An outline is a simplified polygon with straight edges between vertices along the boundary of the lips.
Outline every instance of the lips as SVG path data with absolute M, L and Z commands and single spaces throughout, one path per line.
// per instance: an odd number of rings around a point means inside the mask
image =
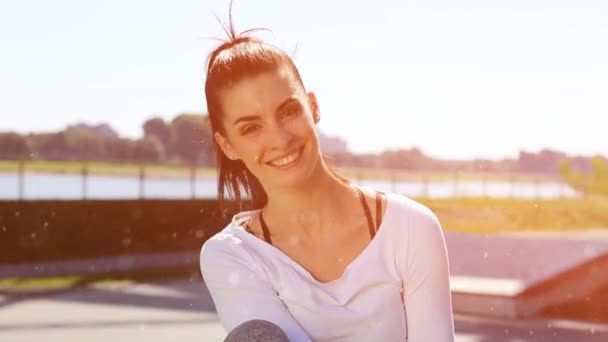
M 275 167 L 281 168 L 285 168 L 291 166 L 291 165 L 296 163 L 300 156 L 301 156 L 303 148 L 298 148 L 298 149 L 290 153 L 274 159 L 266 163 L 268 164 Z

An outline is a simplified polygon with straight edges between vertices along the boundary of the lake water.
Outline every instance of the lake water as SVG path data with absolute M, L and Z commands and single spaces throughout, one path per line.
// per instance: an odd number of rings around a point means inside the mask
M 195 198 L 216 198 L 216 178 L 197 178 L 192 187 L 189 179 L 169 179 L 148 177 L 142 183 L 137 176 L 111 176 L 89 175 L 83 183 L 82 175 L 72 174 L 55 174 L 33 173 L 23 175 L 22 199 L 100 199 L 133 199 L 140 198 L 155 199 L 182 199 L 191 198 L 193 192 Z M 394 192 L 413 197 L 424 196 L 439 198 L 462 196 L 476 196 L 530 198 L 554 198 L 579 196 L 569 185 L 553 182 L 540 182 L 536 183 L 520 182 L 469 180 L 415 182 L 417 181 L 401 181 L 397 182 L 369 180 L 353 180 L 353 183 L 381 190 Z M 20 194 L 18 173 L 0 173 L 0 199 L 18 199 Z

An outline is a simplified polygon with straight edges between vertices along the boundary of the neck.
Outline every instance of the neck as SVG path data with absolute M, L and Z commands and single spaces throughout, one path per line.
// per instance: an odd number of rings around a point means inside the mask
M 308 182 L 296 187 L 273 189 L 268 189 L 268 203 L 263 209 L 264 217 L 273 233 L 302 233 L 306 235 L 313 236 L 325 233 L 338 221 L 351 201 L 357 197 L 351 185 L 341 180 L 331 172 L 326 164 L 322 160 L 318 169 Z

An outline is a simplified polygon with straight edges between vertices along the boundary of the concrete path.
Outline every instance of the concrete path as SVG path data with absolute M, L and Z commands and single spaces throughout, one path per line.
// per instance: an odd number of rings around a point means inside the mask
M 188 280 L 154 283 L 125 283 L 101 284 L 59 292 L 34 295 L 0 295 L 0 341 L 9 342 L 41 341 L 52 342 L 101 341 L 123 342 L 144 341 L 149 342 L 172 341 L 221 341 L 226 335 L 218 319 L 208 292 L 201 280 Z M 525 321 L 483 318 L 463 315 L 455 315 L 458 342 L 520 341 L 608 341 L 608 326 L 568 321 L 532 320 Z
M 217 318 L 213 304 L 206 289 L 201 281 L 184 280 L 160 283 L 126 283 L 103 284 L 65 291 L 35 295 L 5 295 L 0 301 L 0 341 L 97 341 L 130 342 L 139 340 L 144 341 L 221 341 L 225 334 Z

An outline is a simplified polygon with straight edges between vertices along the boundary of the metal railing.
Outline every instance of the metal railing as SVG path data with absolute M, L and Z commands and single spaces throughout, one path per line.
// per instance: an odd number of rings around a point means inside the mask
M 499 181 L 488 174 L 482 174 L 476 179 L 462 177 L 460 173 L 455 172 L 438 179 L 424 173 L 410 174 L 405 181 L 397 172 L 386 171 L 387 179 L 367 179 L 360 173 L 354 172 L 352 179 L 354 183 L 396 193 L 400 193 L 411 196 L 428 197 L 498 197 L 519 198 L 523 197 L 536 199 L 545 197 L 556 198 L 575 197 L 579 195 L 566 184 L 558 179 L 547 179 L 537 175 L 528 175 L 525 180 L 509 173 Z M 182 192 L 177 197 L 193 199 L 197 198 L 197 182 L 206 181 L 205 197 L 215 197 L 215 188 L 211 189 L 208 184 L 216 181 L 208 176 L 198 178 L 196 166 L 190 166 L 180 177 L 173 179 L 175 187 L 183 188 L 187 182 L 188 193 Z M 142 199 L 148 198 L 147 189 L 154 182 L 159 180 L 158 176 L 150 175 L 145 165 L 139 165 L 136 174 L 115 176 L 137 183 L 136 198 Z M 96 197 L 91 192 L 91 178 L 103 176 L 92 172 L 87 163 L 83 163 L 78 173 L 71 173 L 67 175 L 80 178 L 79 198 L 84 200 Z M 22 200 L 26 199 L 26 189 L 28 180 L 26 162 L 21 161 L 18 165 L 16 177 L 17 181 L 17 199 Z M 66 191 L 59 187 L 57 191 Z M 134 198 L 130 193 L 129 198 Z M 78 180 L 69 180 L 73 182 Z

